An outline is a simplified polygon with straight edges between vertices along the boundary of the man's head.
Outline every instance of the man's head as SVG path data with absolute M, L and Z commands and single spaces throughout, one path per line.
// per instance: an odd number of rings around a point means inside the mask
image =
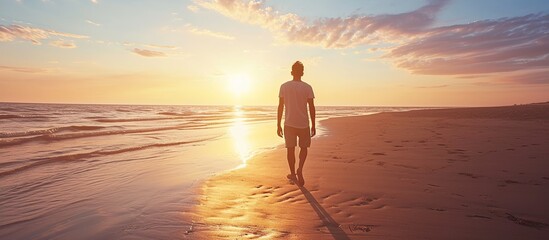
M 299 61 L 296 61 L 292 66 L 292 70 L 291 74 L 295 77 L 299 77 L 303 76 L 304 72 L 304 68 L 303 64 Z

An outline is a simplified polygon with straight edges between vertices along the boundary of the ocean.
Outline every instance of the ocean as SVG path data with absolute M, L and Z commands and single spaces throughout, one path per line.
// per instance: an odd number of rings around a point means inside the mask
M 197 189 L 204 180 L 211 176 L 245 166 L 255 154 L 279 147 L 284 143 L 276 134 L 276 106 L 192 106 L 48 104 L 0 103 L 0 239 L 85 239 L 130 238 L 181 238 L 194 221 L 191 209 L 196 202 Z M 405 107 L 322 107 L 317 107 L 317 120 L 338 117 L 371 114 L 381 112 L 420 109 Z M 330 133 L 318 123 L 319 138 Z

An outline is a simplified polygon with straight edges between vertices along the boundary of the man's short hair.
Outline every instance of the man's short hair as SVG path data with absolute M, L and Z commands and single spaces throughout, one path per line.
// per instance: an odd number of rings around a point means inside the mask
M 299 73 L 303 73 L 304 69 L 304 66 L 300 61 L 296 61 L 292 66 L 292 72 Z

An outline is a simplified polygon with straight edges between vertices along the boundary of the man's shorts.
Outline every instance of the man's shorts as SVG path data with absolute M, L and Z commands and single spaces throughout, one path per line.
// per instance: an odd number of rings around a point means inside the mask
M 310 129 L 309 127 L 305 128 L 296 128 L 289 126 L 284 125 L 284 136 L 286 148 L 296 147 L 297 143 L 297 138 L 299 138 L 299 147 L 302 148 L 306 148 L 310 147 L 311 143 Z

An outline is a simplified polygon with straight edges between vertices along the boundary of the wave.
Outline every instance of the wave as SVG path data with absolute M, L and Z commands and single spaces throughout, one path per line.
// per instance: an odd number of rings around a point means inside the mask
M 0 115 L 0 119 L 7 119 L 16 118 L 20 118 L 20 115 L 5 114 L 1 114 L 3 115 Z
M 22 118 L 49 118 L 45 116 L 35 115 L 24 115 L 6 114 L 0 114 L 0 119 L 5 119 Z
M 193 114 L 193 112 L 186 112 L 182 113 L 172 112 L 160 112 L 157 114 L 161 115 L 178 116 L 189 116 Z
M 0 138 L 7 138 L 18 137 L 31 136 L 35 135 L 50 134 L 65 131 L 88 131 L 97 130 L 105 128 L 106 127 L 98 126 L 79 126 L 75 125 L 75 126 L 60 127 L 47 129 L 40 130 L 36 130 L 21 132 L 10 132 L 4 133 L 0 132 Z
M 190 113 L 183 113 L 165 112 L 161 112 L 157 114 L 170 116 L 172 117 L 158 117 L 136 118 L 117 118 L 95 117 L 92 118 L 88 117 L 88 119 L 92 119 L 97 122 L 107 123 L 126 122 L 132 122 L 151 121 L 166 120 L 170 120 L 187 119 L 193 121 L 199 121 L 218 120 L 231 118 L 231 116 L 214 114 L 206 114 L 202 113 L 198 114 Z
M 101 118 L 93 119 L 97 122 L 108 123 L 127 122 L 133 122 L 150 121 L 167 120 L 184 119 L 184 117 L 152 117 L 150 118 L 135 118 L 123 119 Z
M 3 140 L 0 140 L 0 147 L 16 145 L 25 143 L 33 141 L 44 141 L 48 142 L 65 140 L 72 139 L 82 138 L 103 136 L 125 134 L 150 132 L 170 130 L 181 129 L 195 129 L 200 127 L 207 126 L 206 124 L 182 124 L 182 125 L 154 128 L 127 129 L 121 130 L 96 131 L 92 132 L 84 132 L 61 134 L 44 134 L 42 135 L 24 138 L 19 138 Z
M 217 136 L 211 137 L 206 138 L 187 141 L 182 141 L 163 143 L 158 143 L 152 144 L 133 147 L 124 148 L 115 150 L 100 150 L 84 153 L 63 155 L 59 156 L 46 158 L 42 158 L 30 160 L 32 163 L 19 167 L 1 172 L 0 173 L 0 178 L 19 173 L 26 170 L 38 167 L 39 166 L 60 162 L 67 162 L 82 161 L 89 158 L 96 157 L 106 156 L 130 152 L 143 150 L 151 148 L 160 147 L 165 147 L 195 143 L 213 140 L 218 138 L 222 135 Z
M 209 121 L 222 120 L 227 120 L 229 121 L 234 118 L 231 116 L 218 115 L 214 115 L 212 116 L 198 116 L 190 118 L 186 118 L 190 121 L 197 122 Z
M 240 109 L 246 112 L 272 112 L 276 111 L 275 107 L 259 107 L 245 106 Z

